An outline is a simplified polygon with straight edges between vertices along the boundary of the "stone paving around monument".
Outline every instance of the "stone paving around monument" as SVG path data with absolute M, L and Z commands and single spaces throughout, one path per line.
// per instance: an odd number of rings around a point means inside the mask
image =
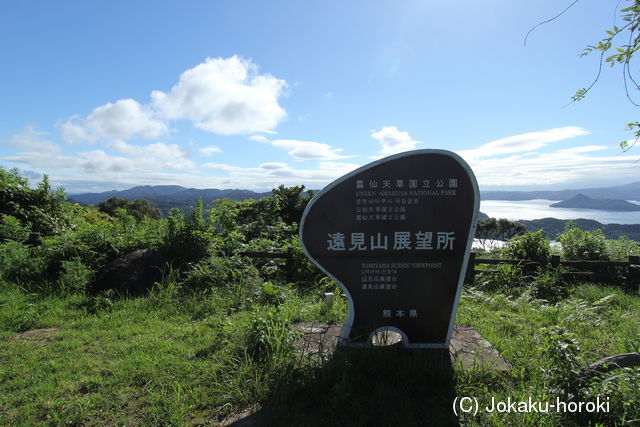
M 497 350 L 474 329 L 470 326 L 455 324 L 449 348 L 449 352 L 453 366 L 461 366 L 465 369 L 489 369 L 495 371 L 511 371 L 511 364 L 501 356 Z M 306 357 L 315 358 L 320 361 L 326 361 L 335 350 L 340 336 L 341 325 L 334 325 L 311 323 L 301 323 L 293 325 L 293 330 L 301 334 L 296 342 L 296 346 Z M 385 345 L 392 346 L 401 346 L 400 340 L 394 338 L 395 333 L 390 331 Z

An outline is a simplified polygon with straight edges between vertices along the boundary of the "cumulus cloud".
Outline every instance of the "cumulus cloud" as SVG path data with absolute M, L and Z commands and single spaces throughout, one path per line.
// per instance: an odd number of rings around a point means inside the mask
M 174 144 L 154 143 L 143 146 L 138 146 L 119 141 L 109 144 L 110 149 L 123 156 L 115 156 L 107 153 L 101 149 L 77 153 L 75 158 L 78 166 L 87 173 L 106 172 L 137 172 L 171 170 L 185 170 L 194 169 L 196 165 L 187 155 L 182 148 Z
M 144 145 L 136 145 L 127 143 L 121 140 L 117 140 L 109 145 L 109 148 L 119 153 L 127 155 L 134 159 L 138 168 L 150 170 L 160 170 L 164 169 L 177 170 L 181 170 L 195 168 L 195 163 L 187 157 L 188 155 L 183 148 L 176 144 L 167 144 L 160 142 Z
M 231 172 L 243 169 L 239 167 L 226 164 L 208 162 L 201 165 L 201 166 L 205 168 L 210 169 L 226 172 Z
M 122 99 L 112 103 L 108 103 L 96 108 L 85 119 L 75 116 L 59 125 L 63 139 L 68 142 L 94 142 L 101 139 L 127 139 L 133 137 L 148 139 L 156 138 L 168 132 L 168 127 L 163 121 L 156 117 L 152 110 L 132 99 Z
M 286 112 L 277 102 L 287 83 L 268 74 L 258 74 L 256 65 L 237 56 L 227 58 L 208 58 L 202 63 L 182 73 L 178 83 L 167 93 L 160 91 L 153 91 L 151 95 L 153 105 L 165 119 L 188 119 L 194 121 L 196 127 L 206 131 L 224 135 L 253 133 L 270 130 L 286 117 Z
M 42 138 L 43 134 L 32 128 L 28 128 L 23 132 L 13 136 L 7 141 L 3 145 L 16 149 L 17 153 L 14 155 L 1 157 L 2 160 L 26 164 L 36 168 L 42 167 L 58 169 L 70 168 L 75 166 L 78 162 L 73 157 L 65 155 L 63 149 L 57 144 L 51 141 Z
M 208 157 L 214 154 L 222 153 L 222 149 L 216 146 L 207 146 L 209 147 L 204 147 L 199 149 L 198 151 L 204 155 Z
M 415 149 L 416 145 L 422 143 L 411 138 L 408 132 L 398 130 L 398 128 L 394 126 L 386 126 L 378 131 L 371 131 L 371 137 L 377 140 L 382 147 L 380 153 L 383 155 L 389 155 L 411 150 Z
M 166 170 L 184 170 L 197 167 L 182 147 L 175 144 L 167 144 L 159 142 L 145 145 L 133 145 L 120 140 L 111 141 L 108 145 L 108 149 L 120 155 L 112 155 L 101 149 L 71 153 L 66 153 L 61 146 L 51 141 L 44 139 L 42 135 L 32 130 L 28 130 L 11 138 L 3 144 L 18 150 L 14 155 L 1 157 L 2 160 L 28 164 L 34 167 L 41 167 L 49 170 L 72 169 L 80 170 L 86 173 L 109 172 L 144 172 Z
M 266 142 L 269 140 L 263 135 L 251 135 L 253 136 L 249 136 L 248 139 L 258 142 Z
M 79 167 L 87 173 L 108 172 L 127 172 L 134 171 L 137 165 L 134 161 L 128 158 L 117 156 L 113 156 L 109 155 L 102 150 L 95 150 L 91 151 L 78 153 L 77 162 L 77 167 Z
M 311 141 L 307 141 L 278 139 L 270 142 L 274 146 L 288 150 L 288 154 L 298 160 L 308 160 L 312 159 L 319 160 L 333 160 L 349 158 L 355 156 L 351 156 L 339 154 L 342 150 L 341 148 L 334 148 L 327 144 Z

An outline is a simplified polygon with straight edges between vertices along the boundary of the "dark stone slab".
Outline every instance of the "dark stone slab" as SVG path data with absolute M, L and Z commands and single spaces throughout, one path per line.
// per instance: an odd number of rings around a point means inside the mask
M 115 259 L 110 262 L 98 273 L 96 281 L 92 284 L 91 291 L 94 293 L 111 289 L 130 295 L 137 296 L 143 295 L 151 289 L 155 283 L 162 280 L 164 264 L 164 259 L 158 252 L 150 249 L 139 249 Z

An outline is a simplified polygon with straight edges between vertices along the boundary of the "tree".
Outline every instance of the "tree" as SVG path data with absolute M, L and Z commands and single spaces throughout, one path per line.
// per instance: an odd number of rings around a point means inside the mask
M 481 245 L 483 250 L 487 249 L 486 248 L 486 244 L 487 240 L 494 238 L 497 232 L 498 226 L 496 218 L 480 218 L 478 222 L 476 230 L 476 237 Z
M 45 234 L 54 234 L 64 228 L 67 224 L 65 213 L 65 198 L 64 191 L 61 187 L 52 193 L 47 174 L 35 189 L 30 188 L 28 180 L 20 176 L 17 169 L 6 171 L 0 167 L 0 215 L 4 214 L 17 218 L 22 224 L 28 227 L 33 231 Z
M 600 57 L 597 75 L 589 85 L 576 91 L 571 97 L 571 102 L 582 100 L 596 84 L 601 76 L 603 66 L 606 62 L 612 67 L 618 65 L 622 67 L 622 77 L 624 82 L 626 98 L 635 106 L 640 107 L 640 100 L 636 101 L 632 94 L 633 90 L 640 91 L 640 76 L 637 71 L 632 71 L 630 64 L 633 57 L 640 48 L 640 0 L 623 0 L 628 4 L 625 8 L 620 0 L 616 6 L 616 14 L 619 14 L 623 23 L 620 27 L 616 25 L 606 31 L 606 36 L 593 45 L 588 45 L 580 55 L 581 57 L 594 53 L 599 53 Z M 640 121 L 627 123 L 627 130 L 633 131 L 634 140 L 630 141 L 622 141 L 619 146 L 626 152 L 640 140 Z M 575 0 L 557 15 L 534 26 L 525 37 L 525 44 L 530 33 L 539 26 L 555 20 L 576 4 L 580 0 Z
M 272 190 L 272 196 L 276 201 L 279 208 L 279 214 L 283 221 L 289 224 L 300 222 L 304 209 L 313 196 L 313 192 L 309 191 L 307 196 L 302 195 L 305 189 L 305 185 L 299 186 L 287 187 L 281 185 L 277 188 Z
M 102 212 L 112 216 L 116 216 L 116 214 L 119 209 L 123 209 L 136 218 L 141 219 L 145 217 L 149 217 L 153 219 L 161 219 L 161 211 L 151 205 L 151 203 L 146 199 L 137 199 L 133 201 L 118 197 L 111 197 L 103 202 L 98 203 L 97 207 Z

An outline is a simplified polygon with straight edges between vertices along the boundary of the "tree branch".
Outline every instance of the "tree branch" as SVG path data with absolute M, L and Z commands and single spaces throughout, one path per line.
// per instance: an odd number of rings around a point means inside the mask
M 533 30 L 542 25 L 550 22 L 556 19 L 562 15 L 580 0 L 575 0 L 570 5 L 557 15 L 552 18 L 549 19 L 544 21 L 537 24 L 529 30 L 525 37 L 524 41 L 524 45 L 526 48 L 526 45 L 528 37 Z

